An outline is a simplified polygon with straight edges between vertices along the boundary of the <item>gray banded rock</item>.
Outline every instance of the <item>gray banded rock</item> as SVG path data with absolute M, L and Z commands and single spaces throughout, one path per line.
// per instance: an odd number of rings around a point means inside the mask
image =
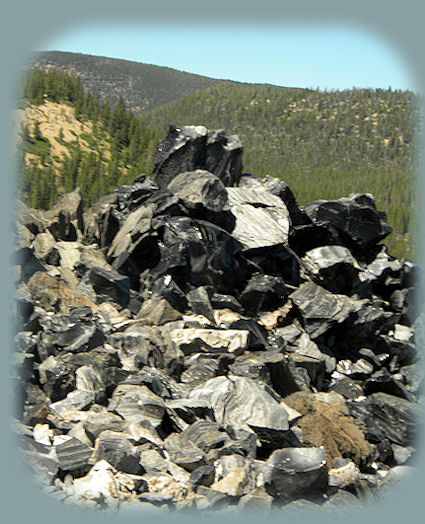
M 76 379 L 76 389 L 82 391 L 93 394 L 96 402 L 100 402 L 106 398 L 106 389 L 102 378 L 98 372 L 90 365 L 84 365 L 76 369 L 75 373 Z
M 22 202 L 18 201 L 17 206 L 17 217 L 20 224 L 33 235 L 35 236 L 46 231 L 48 227 L 50 222 L 47 218 L 42 210 L 37 209 L 33 209 L 27 206 Z
M 94 405 L 87 411 L 79 413 L 81 422 L 90 440 L 94 443 L 96 438 L 102 433 L 102 431 L 108 430 L 120 432 L 126 431 L 130 424 L 127 422 L 120 416 L 107 410 L 104 406 Z
M 73 414 L 77 411 L 82 410 L 90 406 L 95 403 L 95 394 L 92 392 L 77 390 L 69 392 L 65 398 L 59 401 L 50 404 L 50 410 L 54 413 L 65 419 L 70 418 L 72 421 Z
M 302 379 L 300 385 L 300 378 L 299 373 L 297 374 L 297 370 L 305 370 L 308 378 L 308 389 L 315 388 L 319 391 L 322 389 L 326 371 L 329 371 L 328 365 L 330 357 L 321 353 L 317 350 L 320 355 L 311 356 L 306 354 L 295 352 L 290 354 L 289 360 L 295 367 L 295 374 L 294 379 L 298 386 L 303 389 Z M 307 376 L 303 372 L 304 377 Z
M 251 516 L 253 512 L 259 516 L 268 515 L 272 509 L 273 497 L 268 494 L 264 487 L 260 486 L 261 487 L 257 487 L 245 495 L 240 498 L 237 507 L 241 510 L 242 514 L 249 513 Z
M 345 291 L 350 289 L 357 274 L 361 271 L 361 267 L 351 253 L 348 248 L 341 246 L 321 246 L 308 251 L 301 260 L 302 265 L 307 273 L 315 282 L 336 293 Z
M 182 319 L 182 314 L 171 305 L 165 298 L 158 296 L 153 296 L 153 297 L 144 301 L 135 318 L 144 320 L 149 324 L 156 325 L 160 325 L 177 320 Z
M 34 255 L 42 262 L 52 265 L 58 265 L 61 259 L 60 250 L 59 250 L 55 239 L 49 231 L 47 231 L 38 234 L 33 241 L 32 246 L 34 251 Z
M 243 147 L 238 135 L 232 135 L 226 136 L 224 130 L 220 129 L 218 130 L 209 130 L 207 136 L 207 141 L 204 165 L 207 170 L 213 173 L 222 180 L 225 186 L 236 186 L 241 175 L 242 167 L 242 157 Z
M 183 438 L 179 438 L 179 434 L 171 433 L 164 441 L 164 445 L 171 461 L 189 472 L 192 472 L 206 465 L 206 457 L 204 452 L 191 441 Z M 201 483 L 206 481 L 199 478 L 196 480 Z M 195 478 L 191 476 L 191 481 L 193 482 Z
M 233 499 L 226 494 L 220 491 L 214 490 L 209 487 L 203 485 L 198 486 L 196 493 L 201 497 L 196 500 L 196 509 L 201 510 L 204 512 L 207 510 L 222 510 L 227 507 L 229 503 L 234 502 Z
M 48 394 L 53 401 L 60 400 L 75 388 L 75 372 L 77 368 L 81 366 L 90 365 L 103 380 L 107 368 L 119 365 L 119 360 L 114 352 L 103 347 L 99 347 L 90 351 L 74 353 L 68 352 L 61 352 L 55 356 L 51 355 L 43 360 L 43 361 L 38 367 L 40 379 L 44 392 Z
M 416 398 L 402 382 L 403 374 L 391 375 L 385 368 L 377 371 L 368 377 L 363 383 L 363 389 L 366 395 L 377 392 L 382 392 L 412 401 L 416 401 Z
M 230 209 L 236 220 L 235 226 L 232 232 L 232 236 L 242 244 L 244 250 L 248 250 L 269 247 L 277 245 L 287 245 L 290 226 L 291 224 L 288 210 L 280 198 L 266 191 L 237 188 L 227 188 Z
M 122 384 L 145 385 L 154 393 L 165 400 L 172 399 L 180 399 L 186 397 L 186 389 L 183 385 L 178 383 L 168 374 L 154 367 L 143 366 L 139 371 L 133 372 L 123 379 Z
M 147 420 L 152 423 L 153 427 L 158 428 L 161 424 L 165 411 L 165 405 L 161 398 L 156 395 L 145 386 L 140 386 L 128 384 L 120 384 L 114 391 L 108 406 L 108 410 L 116 412 L 129 422 L 141 423 Z
M 214 466 L 210 465 L 203 465 L 199 466 L 191 472 L 190 479 L 191 484 L 196 487 L 197 486 L 202 485 L 207 487 L 211 485 L 214 480 L 215 474 L 215 470 Z
M 120 226 L 118 215 L 114 211 L 114 207 L 118 201 L 115 193 L 111 193 L 102 197 L 83 213 L 83 219 L 84 226 L 83 233 L 83 242 L 86 244 L 97 244 L 101 249 L 110 244 L 113 238 L 117 232 Z
M 355 379 L 368 378 L 373 372 L 373 365 L 364 359 L 359 358 L 357 361 L 353 362 L 347 359 L 345 360 L 341 359 L 336 366 L 336 372 L 344 375 L 349 376 Z
M 193 389 L 189 394 L 189 398 L 193 398 L 206 400 L 213 408 L 216 420 L 223 424 L 230 424 L 250 430 L 256 427 L 263 428 L 269 428 L 273 430 L 286 432 L 289 428 L 287 411 L 263 387 L 250 378 L 233 376 L 213 378 Z
M 150 232 L 152 225 L 152 219 L 155 206 L 152 204 L 147 204 L 130 213 L 116 235 L 115 235 L 111 245 L 108 250 L 107 255 L 108 257 L 113 259 L 125 253 L 131 253 L 139 242 Z
M 278 196 L 285 204 L 289 212 L 292 224 L 295 225 L 307 224 L 311 222 L 302 208 L 300 208 L 292 192 L 288 186 L 283 180 L 267 175 L 263 178 L 257 176 L 250 173 L 244 173 L 241 177 L 239 181 L 238 187 L 245 188 L 250 188 L 258 190 L 265 190 L 274 195 Z
M 416 435 L 415 421 L 418 415 L 418 406 L 408 400 L 381 392 L 377 392 L 369 395 L 369 396 L 351 400 L 348 404 L 350 412 L 353 416 L 359 418 L 365 423 L 370 440 L 377 442 L 384 438 L 388 438 L 390 441 L 402 446 L 406 446 L 410 445 L 414 442 Z
M 207 453 L 214 449 L 223 447 L 227 443 L 231 442 L 232 439 L 219 423 L 213 421 L 199 420 L 190 425 L 183 431 L 179 434 L 179 440 L 184 447 L 188 441 L 190 442 L 205 453 Z
M 73 471 L 84 467 L 89 464 L 89 460 L 94 450 L 76 438 L 70 438 L 54 447 L 56 455 L 60 468 L 64 471 Z
M 31 449 L 23 449 L 23 456 L 34 473 L 36 480 L 37 480 L 44 485 L 49 486 L 53 483 L 59 472 L 60 468 L 53 446 L 46 446 L 47 450 L 42 451 Z
M 94 450 L 89 463 L 94 464 L 100 460 L 105 460 L 114 467 L 123 472 L 136 475 L 144 473 L 144 468 L 139 464 L 140 457 L 140 453 L 136 446 L 132 443 L 132 439 L 129 434 L 107 430 L 100 433 L 95 442 Z
M 76 438 L 76 439 L 90 447 L 94 446 L 93 445 L 93 444 L 84 428 L 82 421 L 79 421 L 79 422 L 72 424 L 72 428 L 68 431 L 67 436 Z
M 99 303 L 106 301 L 111 301 L 123 308 L 127 306 L 130 298 L 130 282 L 129 278 L 114 271 L 110 271 L 99 267 L 91 267 L 85 274 L 83 278 L 83 283 L 91 285 L 96 293 L 97 301 Z
M 348 318 L 350 314 L 356 311 L 358 305 L 355 301 L 344 295 L 333 294 L 312 282 L 305 282 L 295 291 L 288 296 L 299 310 L 304 324 L 304 328 L 312 339 L 316 338 L 327 331 L 332 325 L 341 323 Z
M 168 473 L 168 462 L 165 456 L 163 451 L 159 449 L 146 449 L 140 451 L 140 463 L 143 467 L 147 474 L 164 472 L 162 473 Z
M 214 416 L 212 410 L 206 401 L 190 399 L 188 398 L 179 398 L 181 399 L 168 400 L 166 406 L 167 412 L 171 411 L 175 412 L 178 416 L 189 424 L 194 423 L 198 418 L 214 420 Z
M 87 322 L 85 323 L 81 322 L 75 323 L 71 321 L 66 330 L 53 332 L 49 341 L 61 351 L 76 353 L 89 351 L 94 348 L 99 347 L 103 341 L 103 334 L 96 325 L 95 323 Z
M 227 191 L 222 181 L 216 176 L 205 170 L 198 169 L 194 171 L 180 173 L 168 184 L 167 189 L 175 196 L 180 199 L 187 208 L 196 210 L 203 209 L 217 213 L 229 210 Z
M 218 293 L 214 293 L 214 295 L 210 298 L 212 307 L 216 310 L 223 309 L 228 309 L 235 312 L 241 313 L 243 309 L 242 306 L 235 297 Z
M 141 365 L 149 365 L 155 363 L 159 366 L 163 361 L 160 349 L 162 346 L 162 338 L 155 333 L 152 333 L 152 329 L 148 326 L 130 326 L 123 332 L 117 332 L 113 333 L 107 337 L 108 343 L 116 350 L 123 370 L 132 371 L 140 370 Z
M 323 364 L 327 372 L 330 373 L 335 369 L 336 363 L 336 358 L 331 354 L 327 354 L 320 350 L 318 345 L 313 341 L 307 333 L 302 332 L 294 344 L 294 352 L 298 355 L 305 357 L 309 357 L 315 359 Z M 302 361 L 298 358 L 291 354 L 291 358 L 297 362 Z
M 77 240 L 78 232 L 82 232 L 84 228 L 83 217 L 83 204 L 80 189 L 77 188 L 71 192 L 60 196 L 55 205 L 47 211 L 31 209 L 21 203 L 19 210 L 19 219 L 21 223 L 35 235 L 49 231 L 56 240 L 73 241 Z
M 117 186 L 114 190 L 114 194 L 116 197 L 116 201 L 117 207 L 120 211 L 125 213 L 133 210 L 139 207 L 147 200 L 151 198 L 159 189 L 157 185 L 153 182 L 151 178 L 146 177 L 146 175 L 142 174 L 136 177 L 130 184 Z
M 394 332 L 391 331 L 387 334 L 380 334 L 380 339 L 385 343 L 386 351 L 392 356 L 396 356 L 400 363 L 405 364 L 411 364 L 415 360 L 416 352 L 416 347 L 413 343 L 396 337 Z
M 180 381 L 192 387 L 202 383 L 213 377 L 224 374 L 224 370 L 217 359 L 211 359 L 207 354 L 204 358 L 199 357 L 193 362 L 189 362 L 185 365 L 186 369 L 180 374 Z M 195 353 L 194 356 L 198 357 L 199 354 Z
M 162 440 L 158 433 L 153 426 L 148 420 L 146 423 L 130 423 L 126 425 L 125 431 L 135 446 L 146 444 L 150 447 L 154 447 L 161 448 L 163 444 Z
M 182 290 L 178 285 L 170 274 L 165 274 L 158 278 L 156 278 L 152 284 L 146 280 L 141 276 L 140 284 L 142 297 L 143 296 L 147 298 L 161 297 L 166 299 L 172 307 L 176 309 L 180 312 L 184 312 L 186 310 L 188 303 L 188 299 Z
M 239 300 L 247 312 L 252 313 L 257 313 L 260 311 L 275 309 L 277 307 L 281 306 L 284 299 L 288 294 L 288 288 L 283 278 L 278 276 L 254 273 L 248 281 L 245 287 L 239 295 Z
M 198 315 L 202 315 L 209 319 L 211 322 L 215 323 L 215 319 L 213 310 L 208 292 L 206 286 L 201 286 L 192 290 L 187 293 L 188 304 L 193 313 Z
M 386 276 L 391 275 L 398 276 L 403 268 L 403 265 L 401 261 L 395 259 L 388 254 L 384 245 L 377 254 L 374 260 L 367 265 L 359 275 L 359 279 L 362 281 L 367 281 L 371 282 L 381 280 L 383 280 Z
M 159 246 L 159 261 L 152 270 L 154 275 L 159 276 L 166 274 L 179 277 L 183 287 L 213 286 L 218 292 L 225 292 L 244 277 L 240 261 L 237 255 L 241 250 L 242 245 L 224 229 L 204 220 L 196 220 L 182 216 L 173 216 L 162 219 L 160 227 L 161 239 Z

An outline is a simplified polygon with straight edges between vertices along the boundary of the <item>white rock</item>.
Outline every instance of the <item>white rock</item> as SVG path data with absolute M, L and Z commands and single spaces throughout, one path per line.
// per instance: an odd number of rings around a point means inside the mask
M 117 470 L 105 460 L 100 460 L 93 466 L 87 475 L 81 478 L 74 479 L 72 490 L 74 497 L 85 500 L 103 499 L 102 498 L 109 500 L 113 499 L 118 500 L 128 498 L 128 496 L 135 488 L 134 481 L 126 475 L 118 474 Z
M 62 267 L 72 269 L 73 271 L 74 265 L 76 262 L 80 261 L 80 252 L 79 248 L 80 244 L 77 242 L 69 242 L 61 241 L 56 243 L 55 247 L 58 249 L 60 256 L 60 263 Z
M 220 326 L 223 324 L 230 324 L 239 320 L 242 318 L 247 318 L 242 316 L 242 315 L 227 308 L 219 309 L 214 310 L 214 318 L 217 325 Z
M 53 437 L 52 442 L 53 446 L 56 446 L 68 441 L 72 439 L 72 436 L 66 435 L 57 435 Z
M 33 429 L 33 438 L 36 442 L 47 445 L 51 445 L 54 434 L 52 429 L 50 429 L 48 424 L 36 424 Z
M 351 484 L 353 484 L 358 480 L 360 472 L 357 466 L 351 461 L 346 464 L 338 468 L 334 468 L 329 470 L 329 475 L 333 475 L 337 477 L 341 482 L 340 487 L 344 488 L 345 487 Z
M 248 348 L 249 336 L 249 331 L 245 330 L 222 330 L 191 328 L 178 328 L 170 331 L 170 337 L 175 346 L 185 354 L 189 354 L 202 351 L 207 352 L 230 353 L 237 355 L 241 354 Z

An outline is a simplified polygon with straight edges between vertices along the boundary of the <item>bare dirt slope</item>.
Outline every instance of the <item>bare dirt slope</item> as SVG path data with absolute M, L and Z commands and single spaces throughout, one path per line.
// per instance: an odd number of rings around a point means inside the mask
M 93 126 L 91 122 L 80 122 L 75 116 L 74 108 L 68 105 L 52 102 L 47 100 L 42 104 L 37 106 L 33 105 L 29 105 L 24 109 L 18 110 L 18 130 L 21 124 L 28 124 L 30 133 L 33 133 L 35 123 L 39 121 L 39 128 L 42 136 L 48 140 L 50 144 L 50 151 L 53 159 L 69 155 L 69 150 L 67 143 L 75 142 L 78 138 L 82 150 L 91 151 L 90 145 L 84 140 L 82 135 L 93 134 Z M 104 149 L 105 160 L 109 157 L 109 151 Z M 27 162 L 31 158 L 35 159 L 35 155 L 27 154 Z M 62 132 L 62 141 L 59 137 Z

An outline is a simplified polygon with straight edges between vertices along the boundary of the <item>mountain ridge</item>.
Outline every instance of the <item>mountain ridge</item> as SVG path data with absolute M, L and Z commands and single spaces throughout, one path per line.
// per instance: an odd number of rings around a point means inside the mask
M 42 51 L 32 58 L 29 65 L 39 67 L 77 74 L 80 78 L 85 89 L 99 93 L 102 100 L 107 100 L 110 105 L 114 106 L 121 95 L 129 111 L 138 112 L 144 111 L 190 94 L 200 89 L 221 83 L 262 87 L 270 87 L 299 90 L 303 88 L 281 86 L 265 83 L 259 83 L 241 82 L 230 79 L 219 79 L 170 67 L 116 58 L 80 53 L 57 51 Z M 136 91 L 138 87 L 147 89 L 147 93 L 144 97 Z M 155 82 L 155 88 L 160 88 L 160 93 L 152 93 L 152 81 Z M 148 81 L 146 86 L 140 84 L 142 74 Z M 121 77 L 113 77 L 112 74 L 121 74 Z M 131 74 L 134 78 L 126 79 Z
M 168 67 L 100 56 L 57 51 L 44 51 L 33 58 L 30 65 L 47 69 L 53 69 L 78 75 L 85 89 L 99 93 L 101 99 L 108 101 L 111 106 L 115 105 L 121 95 L 128 109 L 135 112 L 143 111 L 188 94 L 198 89 L 217 83 L 227 81 L 207 77 L 182 71 Z

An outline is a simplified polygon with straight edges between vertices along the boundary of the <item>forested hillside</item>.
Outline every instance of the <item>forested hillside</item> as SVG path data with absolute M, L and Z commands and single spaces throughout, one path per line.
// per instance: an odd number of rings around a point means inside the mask
M 325 92 L 269 86 L 229 85 L 221 84 L 204 89 L 178 100 L 144 113 L 140 116 L 143 123 L 164 133 L 170 122 L 178 125 L 201 124 L 211 128 L 224 127 L 227 133 L 238 133 L 244 146 L 244 170 L 263 176 L 267 174 L 283 179 L 294 191 L 299 202 L 304 204 L 319 198 L 339 198 L 353 192 L 370 192 L 375 196 L 378 207 L 387 211 L 394 232 L 388 240 L 389 247 L 401 256 L 413 256 L 412 223 L 412 209 L 414 205 L 414 160 L 416 155 L 415 136 L 418 114 L 416 96 L 410 92 L 365 89 Z
M 66 73 L 33 69 L 25 77 L 20 104 L 21 118 L 18 146 L 19 169 L 18 186 L 21 198 L 32 207 L 46 209 L 56 201 L 58 195 L 70 191 L 78 186 L 81 190 L 86 203 L 90 204 L 119 184 L 126 183 L 142 172 L 150 173 L 154 154 L 161 135 L 147 128 L 126 108 L 121 98 L 114 108 L 107 102 L 101 102 L 99 96 L 85 91 L 79 79 Z
M 244 170 L 262 176 L 267 174 L 281 178 L 290 186 L 299 202 L 305 204 L 317 199 L 340 198 L 354 192 L 370 192 L 375 196 L 377 207 L 388 212 L 389 221 L 395 232 L 385 240 L 393 254 L 399 257 L 414 257 L 414 182 L 418 109 L 416 96 L 410 92 L 363 89 L 327 92 L 226 82 L 217 83 L 150 110 L 135 114 L 128 110 L 122 96 L 113 106 L 100 95 L 85 89 L 81 78 L 65 72 L 34 68 L 26 75 L 20 100 L 21 124 L 18 152 L 20 160 L 19 186 L 23 199 L 32 207 L 48 208 L 58 195 L 79 186 L 88 205 L 118 184 L 126 183 L 142 172 L 149 174 L 158 142 L 170 125 L 199 124 L 213 129 L 224 128 L 227 134 L 238 134 L 244 146 Z M 162 75 L 157 75 L 154 83 L 159 83 Z

